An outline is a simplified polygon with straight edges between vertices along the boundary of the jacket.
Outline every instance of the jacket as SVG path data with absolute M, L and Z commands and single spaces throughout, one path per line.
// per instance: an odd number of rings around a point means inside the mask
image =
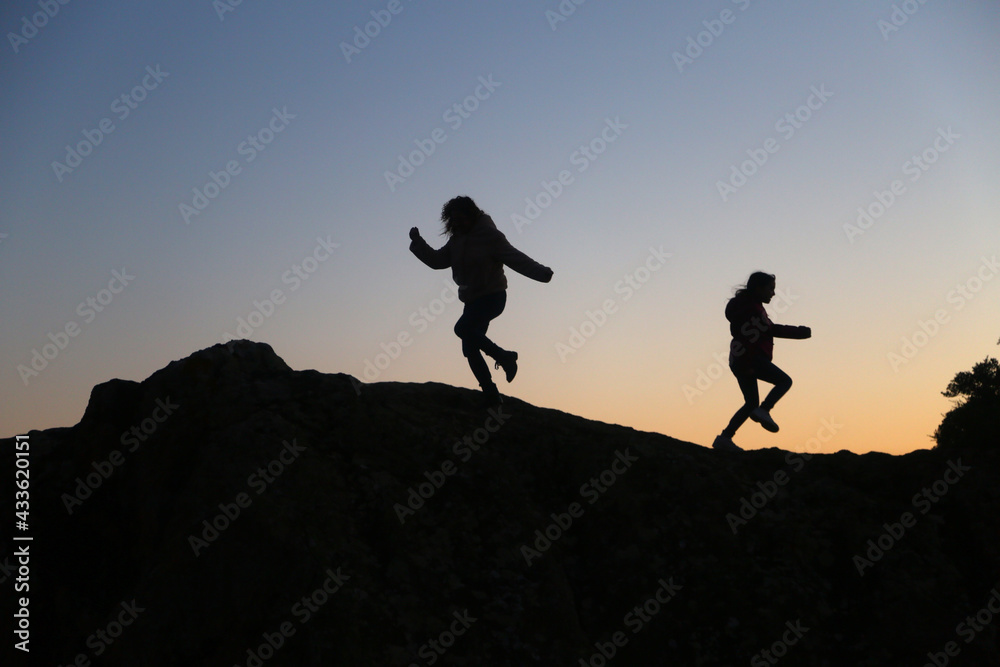
M 761 302 L 748 292 L 734 297 L 726 304 L 725 315 L 730 324 L 730 330 L 732 337 L 729 360 L 730 367 L 735 371 L 752 372 L 756 361 L 761 360 L 769 362 L 773 359 L 773 341 L 775 337 L 782 338 L 803 339 L 809 336 L 809 327 L 775 324 L 770 320 Z
M 411 241 L 409 248 L 414 255 L 429 267 L 435 269 L 451 268 L 454 281 L 458 286 L 458 294 L 461 301 L 467 303 L 485 295 L 506 290 L 507 282 L 503 269 L 504 264 L 520 274 L 537 281 L 546 282 L 551 279 L 552 271 L 513 247 L 488 215 L 484 214 L 465 233 L 455 232 L 442 248 L 435 250 L 422 238 Z

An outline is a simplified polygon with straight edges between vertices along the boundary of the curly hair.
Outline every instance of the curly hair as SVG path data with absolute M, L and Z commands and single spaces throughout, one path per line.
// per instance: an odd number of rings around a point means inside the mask
M 456 218 L 465 218 L 474 221 L 481 217 L 484 213 L 475 203 L 470 197 L 462 195 L 451 199 L 442 208 L 441 219 L 444 224 L 444 233 L 450 236 L 456 231 L 455 222 Z

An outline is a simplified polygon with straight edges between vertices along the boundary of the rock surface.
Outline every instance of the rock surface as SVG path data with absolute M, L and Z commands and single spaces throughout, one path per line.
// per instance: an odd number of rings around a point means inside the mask
M 265 344 L 239 341 L 209 348 L 170 364 L 141 383 L 115 380 L 96 386 L 79 425 L 31 433 L 32 663 L 119 665 L 683 665 L 923 665 L 938 653 L 954 665 L 1000 665 L 996 609 L 1000 609 L 1000 477 L 996 450 L 917 451 L 905 456 L 791 453 L 775 449 L 729 454 L 508 399 L 500 413 L 474 408 L 475 392 L 439 384 L 361 383 L 346 375 L 292 370 Z M 13 547 L 7 540 L 0 557 L 10 586 Z M 12 517 L 14 492 L 8 482 L 0 506 Z M 11 471 L 13 439 L 1 441 Z

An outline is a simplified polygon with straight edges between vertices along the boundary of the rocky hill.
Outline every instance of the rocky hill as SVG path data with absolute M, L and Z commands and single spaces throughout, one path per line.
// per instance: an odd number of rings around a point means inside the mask
M 170 364 L 140 383 L 115 379 L 95 387 L 82 421 L 74 427 L 31 432 L 30 599 L 32 664 L 149 666 L 462 665 L 978 665 L 1000 665 L 1000 477 L 997 451 L 917 451 L 906 456 L 790 453 L 776 449 L 730 454 L 663 436 L 597 422 L 509 399 L 501 411 L 476 409 L 472 391 L 439 384 L 361 383 L 346 375 L 292 370 L 265 344 L 240 341 L 212 347 Z M 0 576 L 13 586 L 21 541 L 0 545 Z M 0 500 L 5 517 L 14 516 L 12 472 Z M 8 471 L 14 471 L 14 439 L 0 441 Z

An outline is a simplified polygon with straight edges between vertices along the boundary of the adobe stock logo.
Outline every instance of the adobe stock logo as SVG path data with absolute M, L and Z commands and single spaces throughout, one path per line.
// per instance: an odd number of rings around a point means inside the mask
M 82 333 L 83 328 L 76 320 L 70 319 L 55 334 L 50 331 L 46 334 L 49 342 L 42 344 L 40 353 L 37 347 L 31 350 L 31 357 L 28 365 L 18 364 L 17 370 L 24 385 L 28 386 L 30 380 L 40 375 L 69 346 L 73 339 Z M 93 296 L 89 296 L 77 305 L 76 312 L 83 320 L 84 325 L 92 323 L 113 301 L 135 278 L 123 267 L 122 271 L 112 270 L 112 277 L 107 284 L 107 288 L 100 289 Z
M 749 158 L 739 163 L 731 165 L 729 177 L 724 181 L 719 179 L 716 183 L 716 187 L 722 201 L 726 202 L 769 162 L 771 156 L 775 154 L 782 148 L 782 144 L 775 137 L 768 137 L 760 147 L 747 149 L 745 152 Z M 779 133 L 785 142 L 789 142 L 804 125 L 818 113 L 835 94 L 827 89 L 825 84 L 810 86 L 810 93 L 802 104 L 786 113 L 774 123 L 774 131 Z
M 961 310 L 976 297 L 993 278 L 1000 274 L 1000 262 L 995 254 L 990 257 L 983 256 L 976 272 L 963 282 L 959 282 L 946 294 L 946 303 L 952 305 L 951 312 L 944 308 L 938 308 L 930 318 L 918 320 L 918 325 L 909 336 L 901 336 L 899 349 L 887 352 L 887 360 L 893 371 L 898 374 L 900 367 L 911 362 L 921 350 L 928 346 L 932 341 L 952 319 L 952 314 Z
M 445 128 L 437 127 L 430 132 L 427 137 L 414 139 L 413 143 L 416 148 L 405 155 L 402 153 L 398 154 L 398 162 L 395 170 L 385 170 L 383 175 L 390 192 L 395 192 L 399 186 L 403 184 L 436 152 L 437 148 L 448 140 L 449 136 Z M 441 116 L 442 121 L 454 132 L 459 130 L 465 122 L 480 108 L 481 104 L 491 98 L 498 88 L 503 87 L 503 82 L 495 81 L 492 74 L 477 77 L 477 84 L 471 93 L 459 102 L 454 103 L 444 110 Z
M 231 502 L 222 502 L 217 505 L 219 512 L 209 519 L 203 519 L 199 527 L 201 531 L 191 533 L 188 538 L 188 542 L 196 558 L 222 535 L 253 503 L 254 497 L 244 491 L 237 493 Z M 246 485 L 255 491 L 258 497 L 262 494 L 306 451 L 307 447 L 298 445 L 295 437 L 291 441 L 283 440 L 281 451 L 265 465 L 259 467 L 247 477 Z
M 212 5 L 215 10 L 220 22 L 224 22 L 227 13 L 234 12 L 242 4 L 243 0 L 213 0 Z
M 703 20 L 702 25 L 705 29 L 692 36 L 687 37 L 686 47 L 683 52 L 674 50 L 672 56 L 679 73 L 683 74 L 685 67 L 691 65 L 704 54 L 705 50 L 711 47 L 723 34 L 728 26 L 735 23 L 739 15 L 729 9 L 723 9 L 716 18 Z M 745 11 L 751 4 L 751 0 L 731 0 L 741 11 Z
M 393 505 L 393 509 L 402 525 L 419 510 L 442 488 L 449 478 L 457 473 L 459 468 L 453 460 L 446 459 L 435 469 L 425 471 L 423 475 L 426 481 L 417 483 L 408 487 L 405 505 L 399 502 Z M 465 435 L 451 446 L 453 454 L 460 459 L 460 463 L 467 463 L 490 439 L 504 425 L 511 415 L 504 412 L 501 405 L 498 409 L 490 408 L 482 426 Z
M 59 183 L 63 183 L 64 179 L 83 163 L 84 159 L 93 153 L 97 146 L 101 145 L 106 137 L 116 130 L 116 125 L 110 117 L 103 117 L 92 129 L 84 128 L 80 133 L 83 138 L 74 144 L 66 144 L 63 162 L 55 159 L 50 165 Z M 156 66 L 147 66 L 143 77 L 134 87 L 114 99 L 109 106 L 109 110 L 116 115 L 119 122 L 125 121 L 147 98 L 151 92 L 155 91 L 171 73 L 162 71 L 158 63 Z
M 577 7 L 586 3 L 588 0 L 561 0 L 554 10 L 550 9 L 545 11 L 545 17 L 552 31 L 556 31 L 558 24 L 567 21 L 577 11 Z
M 227 332 L 224 335 L 226 341 L 251 338 L 257 330 L 276 314 L 278 307 L 286 303 L 288 295 L 281 288 L 273 288 L 268 295 L 261 300 L 256 298 L 252 303 L 253 307 L 245 317 L 241 315 L 236 319 L 235 334 Z M 328 261 L 340 244 L 332 242 L 332 234 L 325 237 L 317 237 L 313 251 L 281 274 L 282 283 L 290 286 L 289 293 L 294 293 Z
M 236 159 L 231 159 L 217 172 L 208 170 L 208 178 L 201 187 L 192 187 L 192 196 L 189 203 L 183 201 L 178 204 L 179 213 L 185 224 L 189 225 L 192 219 L 200 215 L 233 181 L 243 170 L 245 165 L 252 163 L 259 155 L 267 149 L 279 134 L 283 132 L 298 115 L 289 113 L 286 105 L 280 110 L 273 106 L 271 119 L 255 133 L 249 135 L 233 150 L 244 159 L 242 163 Z
M 392 23 L 393 17 L 402 13 L 405 8 L 400 0 L 389 0 L 384 9 L 370 10 L 371 21 L 366 22 L 363 26 L 355 24 L 351 42 L 341 41 L 339 45 L 347 63 L 351 63 L 353 58 L 359 55 Z
M 671 577 L 667 580 L 662 578 L 658 579 L 659 588 L 643 602 L 634 606 L 631 610 L 624 615 L 622 622 L 634 635 L 644 630 L 657 614 L 683 589 L 683 585 L 675 583 Z M 579 667 L 605 667 L 611 659 L 615 657 L 621 649 L 629 643 L 631 637 L 624 630 L 618 630 L 612 634 L 607 641 L 598 641 L 594 643 L 595 652 L 590 655 L 588 659 L 580 658 L 578 662 Z
M 927 0 L 904 0 L 900 5 L 893 4 L 888 20 L 881 18 L 875 22 L 885 42 L 888 42 L 891 34 L 898 31 L 920 10 L 921 6 L 927 2 Z
M 68 4 L 71 0 L 38 0 L 37 5 L 42 11 L 36 12 L 30 16 L 26 15 L 22 17 L 19 33 L 9 32 L 7 36 L 16 55 L 20 49 L 36 36 L 41 29 L 48 25 L 49 21 L 60 12 L 60 6 Z
M 533 559 L 538 559 L 554 545 L 574 524 L 574 520 L 582 517 L 586 509 L 581 503 L 573 501 L 569 504 L 565 512 L 561 513 L 552 512 L 549 516 L 553 521 L 542 529 L 536 529 L 533 541 L 522 544 L 519 550 L 527 565 L 531 568 Z M 589 505 L 593 505 L 630 470 L 639 457 L 632 455 L 627 447 L 623 451 L 615 450 L 614 457 L 608 467 L 582 484 L 579 489 L 579 495 L 587 500 Z
M 874 189 L 872 199 L 866 205 L 857 207 L 855 223 L 844 223 L 843 228 L 848 241 L 852 244 L 888 213 L 891 208 L 908 192 L 908 184 L 902 179 L 896 178 L 884 190 Z M 934 140 L 918 153 L 914 154 L 901 165 L 900 170 L 909 183 L 916 183 L 944 154 L 949 151 L 962 136 L 954 132 L 950 125 L 946 128 L 938 126 Z
M 876 537 L 868 540 L 863 553 L 856 554 L 852 560 L 859 575 L 863 577 L 867 569 L 872 567 L 878 562 L 904 538 L 908 530 L 915 526 L 920 516 L 927 515 L 952 489 L 973 467 L 962 464 L 961 457 L 947 462 L 948 466 L 943 472 L 941 477 L 911 497 L 911 506 L 920 512 L 918 514 L 908 511 L 902 512 L 897 521 L 883 523 L 883 532 Z
M 523 216 L 517 213 L 511 215 L 511 220 L 518 232 L 522 233 L 524 227 L 534 223 L 575 181 L 575 177 L 571 171 L 564 169 L 551 181 L 541 180 L 541 188 L 534 197 L 526 197 Z M 603 128 L 589 141 L 580 145 L 569 157 L 569 163 L 576 167 L 577 173 L 583 173 L 620 138 L 629 125 L 622 122 L 618 115 L 613 120 L 609 117 L 605 118 Z
M 587 310 L 584 319 L 576 326 L 569 327 L 569 336 L 566 343 L 559 341 L 555 343 L 555 350 L 563 364 L 569 356 L 575 354 L 607 324 L 611 316 L 619 312 L 619 307 L 630 299 L 651 280 L 652 276 L 666 265 L 667 260 L 672 257 L 672 253 L 665 253 L 662 244 L 659 248 L 649 247 L 649 253 L 643 262 L 615 283 L 614 293 L 621 295 L 621 299 L 607 298 L 595 311 Z
M 152 409 L 149 416 L 121 433 L 119 440 L 122 446 L 121 450 L 112 450 L 105 459 L 91 462 L 92 472 L 76 478 L 76 486 L 71 494 L 63 493 L 61 498 L 69 516 L 100 488 L 126 460 L 125 454 L 134 452 L 154 435 L 161 425 L 181 406 L 171 401 L 170 397 L 166 395 L 165 399 L 156 398 L 156 407 Z

